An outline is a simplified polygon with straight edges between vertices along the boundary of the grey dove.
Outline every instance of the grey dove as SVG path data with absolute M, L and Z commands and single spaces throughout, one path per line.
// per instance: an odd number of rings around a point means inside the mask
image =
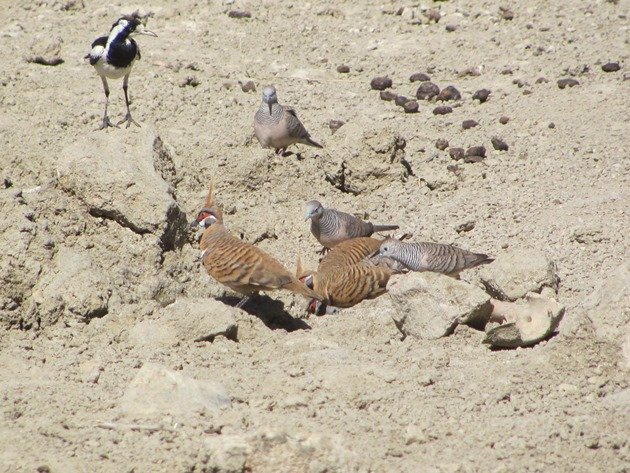
M 447 244 L 427 242 L 406 242 L 388 238 L 381 243 L 379 255 L 391 258 L 401 263 L 407 268 L 413 271 L 429 271 L 441 273 L 458 278 L 461 271 L 485 264 L 491 263 L 495 259 L 485 254 L 472 252 Z
M 263 91 L 261 104 L 254 117 L 254 130 L 257 138 L 263 148 L 274 148 L 277 154 L 284 154 L 288 146 L 295 144 L 304 144 L 320 148 L 324 147 L 313 140 L 308 132 L 298 118 L 295 110 L 291 107 L 284 106 L 278 103 L 276 90 L 274 86 L 266 86 Z
M 305 216 L 307 220 L 311 219 L 311 231 L 314 236 L 324 247 L 329 249 L 343 241 L 354 238 L 371 236 L 374 232 L 394 230 L 398 229 L 399 225 L 375 225 L 370 222 L 366 222 L 352 215 L 333 209 L 324 208 L 320 202 L 313 200 L 305 203 L 306 209 Z

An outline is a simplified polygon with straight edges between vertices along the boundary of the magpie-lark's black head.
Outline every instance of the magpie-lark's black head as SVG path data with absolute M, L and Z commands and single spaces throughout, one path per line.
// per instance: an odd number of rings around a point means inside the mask
M 143 24 L 141 18 L 136 12 L 132 14 L 123 16 L 113 23 L 109 36 L 110 38 L 114 37 L 118 39 L 122 39 L 134 34 L 139 34 L 157 37 L 155 33 L 146 29 Z

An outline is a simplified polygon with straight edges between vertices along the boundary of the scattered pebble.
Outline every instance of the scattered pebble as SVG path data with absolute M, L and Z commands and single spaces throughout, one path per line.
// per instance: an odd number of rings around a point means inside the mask
M 469 163 L 473 163 L 482 161 L 486 156 L 486 151 L 485 147 L 481 146 L 473 146 L 466 150 L 464 158 L 464 162 Z
M 419 108 L 419 105 L 417 101 L 413 100 L 407 100 L 409 101 L 405 102 L 403 106 L 405 113 L 417 113 Z
M 25 58 L 26 62 L 38 64 L 48 66 L 56 66 L 62 64 L 64 61 L 60 56 L 56 55 L 46 57 L 39 55 L 32 55 Z
M 450 149 L 449 147 L 449 153 L 450 157 L 454 160 L 461 160 L 464 158 L 465 154 L 465 150 L 462 148 L 455 148 L 451 147 Z
M 478 126 L 480 124 L 476 121 L 471 119 L 467 120 L 464 120 L 462 124 L 462 128 L 465 130 Z
M 560 89 L 565 89 L 563 88 L 568 87 L 570 88 L 579 85 L 579 81 L 575 79 L 571 78 L 565 78 L 557 81 L 557 84 Z
M 550 81 L 544 77 L 540 77 L 534 82 L 537 84 L 543 83 L 547 83 Z
M 345 122 L 341 120 L 334 120 L 334 119 L 329 121 L 329 127 L 331 131 L 331 134 L 333 134 L 340 128 L 345 124 Z
M 469 67 L 461 71 L 458 71 L 457 73 L 459 77 L 464 77 L 469 76 L 476 77 L 481 75 L 483 70 L 483 66 L 482 65 L 478 65 L 473 67 Z
M 410 99 L 404 96 L 400 95 L 397 95 L 394 100 L 396 105 L 401 106 L 402 106 L 410 100 Z
M 500 7 L 499 8 L 499 13 L 500 17 L 504 20 L 511 21 L 514 17 L 514 13 L 507 7 L 502 6 Z
M 228 12 L 228 16 L 231 18 L 241 19 L 244 18 L 251 18 L 251 12 L 247 11 L 237 10 L 232 10 Z
M 196 77 L 192 76 L 186 76 L 180 83 L 180 87 L 184 87 L 188 86 L 197 87 L 200 83 L 198 79 Z
M 422 82 L 416 92 L 416 98 L 423 100 L 427 100 L 431 99 L 436 96 L 440 93 L 439 87 L 435 84 L 431 82 Z
M 549 129 L 554 129 L 555 127 L 555 123 L 551 122 L 550 122 L 548 126 Z
M 420 72 L 418 72 L 413 74 L 409 77 L 410 82 L 427 82 L 431 80 L 429 76 L 427 74 Z
M 443 101 L 460 100 L 461 96 L 460 92 L 453 86 L 449 85 L 440 92 L 435 100 Z
M 532 94 L 532 90 L 528 89 L 524 90 L 522 94 L 525 95 L 530 95 Z
M 510 118 L 506 116 L 501 116 L 499 120 L 499 123 L 504 125 L 508 123 L 510 119 Z
M 479 100 L 480 103 L 485 103 L 488 99 L 488 98 L 491 93 L 491 91 L 487 89 L 481 89 L 476 91 L 473 95 L 473 100 Z
M 250 80 L 243 83 L 239 80 L 239 86 L 240 84 L 242 92 L 247 92 L 256 91 L 256 87 L 254 82 Z
M 458 225 L 455 227 L 455 231 L 459 234 L 471 231 L 475 228 L 475 223 L 477 223 L 473 220 L 470 220 Z
M 338 73 L 349 73 L 350 71 L 350 67 L 346 65 L 339 65 L 336 70 L 337 70 Z
M 465 156 L 464 158 L 464 162 L 467 163 L 477 163 L 482 161 L 486 158 L 484 156 L 476 155 L 472 155 L 468 156 Z
M 448 148 L 449 144 L 448 140 L 442 138 L 438 138 L 440 139 L 436 140 L 435 147 L 440 150 L 442 151 Z M 463 148 L 462 151 L 463 153 Z
M 516 85 L 520 88 L 522 88 L 525 84 L 525 82 L 521 79 L 516 78 L 511 82 Z
M 439 106 L 435 108 L 434 107 L 433 114 L 436 115 L 445 115 L 450 113 L 453 111 L 452 107 L 448 106 Z
M 380 76 L 372 79 L 370 84 L 372 89 L 375 90 L 384 90 L 388 88 L 392 87 L 393 83 L 391 78 L 384 76 Z
M 429 9 L 423 12 L 423 13 L 426 18 L 430 21 L 435 21 L 433 22 L 438 23 L 441 18 L 441 11 L 438 9 Z
M 620 70 L 621 68 L 619 62 L 609 62 L 601 66 L 603 71 L 606 72 L 615 72 Z
M 384 90 L 380 92 L 380 96 L 381 100 L 387 101 L 391 101 L 396 99 L 398 95 L 390 91 Z
M 453 24 L 447 24 L 445 27 L 446 31 L 449 32 L 453 32 L 457 30 L 458 26 Z
M 508 144 L 505 141 L 498 137 L 493 137 L 491 140 L 493 146 L 495 150 L 502 151 L 507 151 L 509 148 Z

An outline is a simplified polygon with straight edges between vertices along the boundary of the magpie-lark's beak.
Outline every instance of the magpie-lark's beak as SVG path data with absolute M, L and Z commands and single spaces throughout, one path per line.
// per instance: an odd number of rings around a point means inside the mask
M 270 115 L 272 114 L 272 104 L 270 101 L 268 104 Z
M 151 31 L 147 30 L 141 25 L 136 29 L 135 33 L 137 34 L 150 36 L 157 37 L 157 34 Z

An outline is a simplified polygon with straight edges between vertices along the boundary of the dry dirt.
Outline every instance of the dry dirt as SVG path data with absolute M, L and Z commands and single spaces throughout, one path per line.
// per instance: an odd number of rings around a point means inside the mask
M 415 2 L 163 1 L 139 4 L 43 0 L 35 2 L 4 1 L 0 17 L 0 324 L 0 470 L 9 472 L 302 471 L 630 471 L 630 399 L 627 364 L 620 347 L 628 324 L 627 270 L 613 274 L 628 258 L 630 148 L 629 1 L 515 2 L 513 20 L 505 19 L 498 2 L 448 1 L 425 4 L 442 12 L 440 22 L 429 21 Z M 254 301 L 246 313 L 229 310 L 239 330 L 209 341 L 194 341 L 196 323 L 174 323 L 179 300 L 190 299 L 208 307 L 207 324 L 221 311 L 224 289 L 202 271 L 195 235 L 185 226 L 201 206 L 212 175 L 231 230 L 293 266 L 298 250 L 311 267 L 316 263 L 316 244 L 303 220 L 303 203 L 310 199 L 384 223 L 396 222 L 419 239 L 447 242 L 494 255 L 537 249 L 556 262 L 560 284 L 557 298 L 567 309 L 557 335 L 529 349 L 492 351 L 482 344 L 483 332 L 459 326 L 451 336 L 435 340 L 401 337 L 392 321 L 379 319 L 379 298 L 333 316 L 305 318 L 303 300 L 278 292 Z M 104 98 L 99 78 L 82 57 L 118 16 L 138 8 L 154 13 L 147 25 L 160 36 L 139 38 L 142 55 L 131 76 L 132 113 L 143 128 L 98 130 Z M 293 105 L 323 150 L 301 147 L 291 156 L 277 157 L 253 140 L 252 122 L 263 85 L 275 83 L 281 103 Z M 183 376 L 180 381 L 209 380 L 231 406 L 195 406 L 192 391 L 168 400 L 155 412 L 129 400 L 137 373 L 157 364 Z M 420 70 L 441 87 L 452 84 L 463 94 L 450 115 L 433 115 L 435 104 L 421 101 L 418 114 L 407 114 L 369 88 L 371 78 L 388 74 L 397 93 L 413 96 L 418 85 L 408 78 Z M 440 137 L 457 147 L 485 145 L 488 157 L 480 163 L 456 162 L 434 145 Z M 111 81 L 111 119 L 125 116 L 120 82 Z M 47 67 L 27 60 L 37 55 L 61 57 L 62 64 Z M 498 135 L 510 145 L 507 152 L 494 151 L 489 140 Z M 493 91 L 485 104 L 471 98 L 481 87 Z M 559 89 L 557 79 L 577 78 L 577 87 Z M 619 60 L 621 71 L 603 72 L 602 64 Z M 327 125 L 333 119 L 347 122 L 335 135 Z M 253 80 L 258 90 L 246 93 L 238 83 Z M 250 11 L 252 18 L 231 18 L 230 10 Z M 466 118 L 480 122 L 476 128 L 462 130 Z M 350 73 L 337 73 L 340 64 L 349 65 Z

